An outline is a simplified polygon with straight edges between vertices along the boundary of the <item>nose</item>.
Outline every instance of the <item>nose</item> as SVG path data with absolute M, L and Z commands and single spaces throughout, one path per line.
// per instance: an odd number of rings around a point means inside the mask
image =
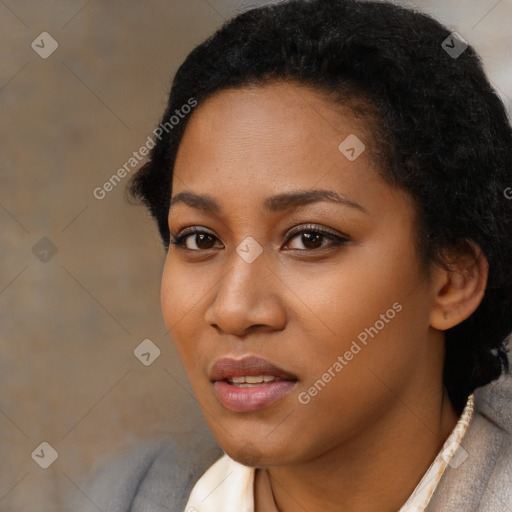
M 283 329 L 286 323 L 286 312 L 282 299 L 282 292 L 283 285 L 276 274 L 268 267 L 268 260 L 263 253 L 250 263 L 245 260 L 234 250 L 230 261 L 231 267 L 221 278 L 217 285 L 217 290 L 211 303 L 205 313 L 205 321 L 222 333 L 243 336 L 253 329 L 257 328 L 270 331 Z

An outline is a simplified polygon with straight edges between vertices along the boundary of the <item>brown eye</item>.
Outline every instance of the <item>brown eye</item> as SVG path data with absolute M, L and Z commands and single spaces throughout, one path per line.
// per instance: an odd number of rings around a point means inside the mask
M 321 242 L 326 238 L 323 234 L 317 233 L 306 232 L 302 232 L 300 238 L 301 243 L 303 244 L 306 249 L 316 249 L 323 246 Z M 296 234 L 293 238 L 298 236 Z
M 171 243 L 184 249 L 192 251 L 208 250 L 212 248 L 216 237 L 210 233 L 200 230 L 191 230 L 177 237 L 171 237 Z
M 194 241 L 195 239 L 195 244 L 198 249 L 206 250 L 207 249 L 211 249 L 214 236 L 204 233 L 198 233 L 194 235 L 195 237 L 196 238 L 193 237 L 189 238 Z
M 292 249 L 297 249 L 303 251 L 312 251 L 330 246 L 337 246 L 345 244 L 349 242 L 349 238 L 340 236 L 332 232 L 313 227 L 309 229 L 303 229 L 300 231 L 293 233 L 288 240 L 288 244 L 291 240 L 295 239 L 299 240 L 303 247 L 292 247 Z

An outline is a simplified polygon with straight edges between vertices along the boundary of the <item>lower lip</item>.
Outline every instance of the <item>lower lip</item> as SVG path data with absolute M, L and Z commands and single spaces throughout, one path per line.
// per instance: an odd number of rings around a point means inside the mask
M 239 387 L 232 385 L 225 381 L 214 381 L 214 390 L 218 399 L 224 407 L 230 410 L 238 412 L 247 412 L 259 410 L 272 404 L 281 399 L 295 387 L 297 381 L 282 380 L 266 383 L 252 387 Z

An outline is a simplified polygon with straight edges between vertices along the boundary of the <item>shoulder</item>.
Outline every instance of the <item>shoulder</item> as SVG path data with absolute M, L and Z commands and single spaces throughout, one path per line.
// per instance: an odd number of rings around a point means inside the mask
M 141 443 L 112 461 L 102 466 L 91 479 L 84 492 L 91 504 L 90 510 L 101 510 L 105 512 L 167 512 L 172 511 L 183 512 L 188 498 L 194 485 L 201 476 L 224 453 L 209 431 L 179 433 Z M 74 504 L 73 510 L 84 512 L 89 511 L 88 504 L 82 499 L 82 505 Z
M 497 380 L 475 391 L 475 410 L 473 418 L 459 448 L 460 452 L 456 465 L 449 466 L 443 475 L 427 509 L 428 512 L 501 512 L 505 510 L 512 510 L 512 373 L 503 375 Z
M 480 465 L 485 468 L 485 473 L 482 473 L 482 478 L 486 483 L 481 496 L 480 508 L 481 512 L 512 510 L 512 373 L 504 375 L 498 380 L 480 389 L 477 395 L 478 400 L 476 404 L 477 410 L 485 420 L 486 428 L 482 429 L 489 444 L 487 451 L 489 459 L 486 465 L 482 460 Z M 475 450 L 479 450 L 482 440 L 475 442 Z

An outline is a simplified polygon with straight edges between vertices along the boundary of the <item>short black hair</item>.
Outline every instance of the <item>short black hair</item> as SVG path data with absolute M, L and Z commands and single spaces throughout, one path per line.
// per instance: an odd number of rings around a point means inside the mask
M 446 332 L 446 352 L 443 379 L 453 405 L 460 413 L 470 393 L 508 371 L 506 339 L 512 330 L 512 202 L 504 193 L 512 184 L 512 131 L 505 108 L 486 77 L 479 57 L 470 44 L 466 49 L 447 28 L 425 14 L 385 2 L 346 0 L 291 0 L 246 11 L 227 21 L 210 37 L 191 52 L 176 72 L 162 119 L 163 124 L 192 97 L 200 104 L 217 92 L 227 89 L 264 85 L 276 80 L 303 84 L 330 95 L 340 104 L 359 110 L 367 117 L 373 134 L 371 155 L 379 155 L 377 164 L 387 182 L 408 192 L 413 198 L 417 212 L 417 244 L 422 261 L 445 263 L 445 249 L 467 247 L 469 239 L 480 247 L 489 264 L 489 275 L 484 297 L 472 315 Z M 131 179 L 129 193 L 145 204 L 156 221 L 166 250 L 170 242 L 168 219 L 174 162 L 189 116 L 160 135 L 150 154 L 150 159 Z M 456 44 L 464 50 L 458 56 L 447 52 Z

